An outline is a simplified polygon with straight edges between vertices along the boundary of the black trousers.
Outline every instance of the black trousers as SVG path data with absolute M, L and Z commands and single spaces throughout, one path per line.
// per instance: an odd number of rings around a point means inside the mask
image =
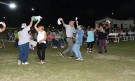
M 40 60 L 45 60 L 45 57 L 46 45 L 45 43 L 40 43 L 42 44 L 37 43 L 37 54 Z
M 87 44 L 87 48 L 91 48 L 92 49 L 94 44 L 94 40 L 93 42 L 88 42 Z

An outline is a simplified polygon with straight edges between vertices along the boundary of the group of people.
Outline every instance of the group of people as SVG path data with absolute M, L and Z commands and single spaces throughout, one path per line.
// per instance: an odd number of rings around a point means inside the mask
M 23 23 L 19 32 L 18 31 L 19 43 L 18 41 L 19 49 L 19 56 L 18 65 L 22 65 L 21 64 L 25 65 L 29 64 L 27 61 L 29 53 L 29 45 L 30 39 L 28 31 L 30 31 L 31 26 L 32 28 L 33 22 L 33 18 L 31 18 L 31 21 L 29 25 L 27 27 L 26 23 Z M 44 26 L 40 25 L 40 26 L 37 25 L 41 22 L 40 21 L 39 19 L 36 24 L 34 26 L 35 30 L 38 32 L 37 39 L 37 54 L 39 58 L 40 61 L 39 64 L 44 64 L 45 57 L 46 43 L 47 36 L 45 31 L 44 30 Z
M 75 57 L 76 60 L 78 60 L 82 61 L 83 59 L 82 54 L 80 50 L 80 48 L 83 43 L 84 33 L 85 33 L 83 29 L 84 27 L 81 25 L 79 25 L 77 20 L 75 21 L 69 21 L 69 24 L 65 24 L 64 20 L 61 17 L 60 19 L 62 23 L 65 28 L 66 34 L 66 36 L 63 35 L 63 33 L 61 37 L 57 32 L 55 37 L 52 36 L 51 33 L 47 35 L 47 33 L 44 29 L 44 26 L 39 24 L 41 20 L 42 19 L 38 19 L 38 20 L 34 26 L 34 27 L 37 32 L 37 36 L 36 41 L 32 41 L 31 33 L 30 30 L 33 24 L 33 19 L 32 17 L 30 23 L 27 27 L 26 23 L 22 23 L 21 27 L 17 35 L 19 40 L 18 41 L 19 54 L 18 65 L 25 65 L 29 64 L 27 60 L 29 55 L 30 45 L 32 49 L 34 47 L 37 45 L 37 54 L 40 61 L 37 63 L 42 64 L 46 63 L 45 62 L 45 55 L 47 44 L 47 40 L 49 40 L 53 41 L 53 45 L 56 47 L 61 47 L 59 41 L 60 43 L 60 39 L 62 39 L 64 41 L 66 37 L 66 41 L 68 45 L 66 49 L 59 54 L 63 57 L 65 57 L 69 52 L 69 56 L 70 58 Z M 87 46 L 87 52 L 92 52 L 93 50 L 93 46 L 96 40 L 97 40 L 98 49 L 99 53 L 107 52 L 106 44 L 107 36 L 109 33 L 109 23 L 107 22 L 103 22 L 105 23 L 96 24 L 96 26 L 95 28 L 91 27 L 88 27 L 86 34 L 87 40 L 86 38 Z M 3 28 L 0 29 L 0 32 L 2 32 L 4 31 L 6 27 L 5 23 L 3 23 Z M 74 37 L 74 33 L 75 35 L 75 40 Z M 76 23 L 76 28 L 75 26 Z M 52 40 L 53 39 L 55 40 Z
M 61 52 L 60 54 L 63 58 L 69 51 L 70 53 L 69 57 L 72 58 L 72 57 L 76 57 L 76 60 L 83 60 L 82 55 L 80 49 L 80 47 L 83 43 L 84 33 L 83 26 L 79 25 L 78 26 L 78 21 L 76 21 L 77 27 L 77 29 L 75 29 L 74 24 L 75 21 L 71 21 L 70 20 L 69 25 L 66 25 L 63 20 L 64 19 L 61 19 L 64 27 L 65 27 L 66 31 L 67 42 L 68 44 L 68 48 Z M 107 37 L 109 33 L 109 29 L 110 23 L 106 21 L 105 21 L 101 23 L 97 23 L 95 28 L 89 26 L 86 31 L 86 38 L 87 48 L 87 52 L 92 52 L 93 50 L 93 46 L 96 40 L 97 43 L 98 49 L 99 54 L 100 53 L 104 53 L 103 52 L 107 53 L 107 39 L 108 41 Z M 73 43 L 73 34 L 76 33 L 75 43 Z

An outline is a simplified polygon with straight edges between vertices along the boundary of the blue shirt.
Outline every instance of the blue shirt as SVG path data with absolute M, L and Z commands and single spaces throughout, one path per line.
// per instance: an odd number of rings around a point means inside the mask
M 83 40 L 84 31 L 82 30 L 75 30 L 76 36 L 76 41 L 75 42 L 79 44 L 82 44 Z
M 93 42 L 94 40 L 94 35 L 93 31 L 89 31 L 88 30 L 87 35 L 88 33 L 87 42 Z

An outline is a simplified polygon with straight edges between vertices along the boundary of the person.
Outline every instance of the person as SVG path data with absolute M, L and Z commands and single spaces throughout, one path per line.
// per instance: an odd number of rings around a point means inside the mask
M 32 34 L 32 31 L 27 32 L 29 33 L 29 41 L 30 39 L 29 48 L 32 50 L 34 50 L 34 48 L 37 44 L 36 40 L 35 42 Z
M 56 36 L 54 37 L 54 41 L 55 45 L 54 43 L 54 48 L 56 48 L 60 47 L 60 41 L 59 43 L 60 39 L 60 36 L 58 32 L 56 32 Z
M 3 27 L 1 28 L 0 29 L 0 33 L 4 31 L 5 31 L 6 27 L 6 26 L 5 22 L 1 22 L 1 23 Z
M 14 33 L 15 38 L 15 42 L 14 47 L 18 47 L 18 40 L 19 42 L 18 35 L 18 31 L 16 29 Z
M 53 39 L 54 38 L 51 32 L 49 32 L 47 36 L 47 41 L 50 43 Z
M 29 53 L 29 36 L 28 31 L 30 31 L 30 27 L 31 28 L 33 23 L 33 19 L 31 17 L 31 21 L 29 25 L 27 27 L 26 23 L 22 23 L 22 25 L 20 31 L 18 32 L 19 40 L 18 44 L 19 46 L 19 56 L 18 65 L 22 65 L 21 64 L 25 65 L 29 64 L 27 61 Z
M 9 41 L 13 41 L 14 39 L 14 35 L 12 31 L 10 30 L 9 29 L 8 35 L 8 39 Z
M 94 43 L 94 35 L 93 28 L 89 27 L 87 31 L 87 52 L 92 52 L 92 50 Z
M 83 41 L 83 37 L 84 33 L 83 29 L 81 25 L 77 25 L 77 29 L 75 29 L 76 36 L 75 40 L 76 38 L 75 43 L 76 44 L 74 44 L 72 49 L 74 53 L 77 58 L 76 60 L 83 60 L 82 55 L 80 51 L 80 46 L 82 45 Z
M 67 48 L 62 52 L 60 54 L 63 58 L 69 51 L 70 53 L 70 58 L 73 57 L 72 50 L 73 43 L 73 39 L 74 27 L 74 21 L 70 21 L 69 24 L 70 25 L 65 24 L 63 19 L 61 18 L 60 17 L 61 23 L 62 21 L 64 28 L 65 26 L 66 32 L 66 36 L 67 40 L 66 38 L 68 44 L 68 48 Z
M 105 31 L 102 26 L 100 26 L 98 35 L 99 45 L 99 53 L 103 53 L 103 50 L 106 54 L 107 52 L 106 42 L 107 36 L 106 38 L 107 35 Z
M 37 38 L 37 43 L 38 41 L 37 46 L 37 54 L 40 61 L 41 62 L 37 62 L 40 64 L 44 64 L 45 63 L 44 60 L 45 62 L 45 57 L 46 45 L 47 35 L 45 31 L 44 30 L 44 26 L 38 26 L 37 28 L 38 23 L 39 25 L 40 20 L 38 20 L 38 21 L 35 25 L 34 27 L 35 29 L 38 33 Z

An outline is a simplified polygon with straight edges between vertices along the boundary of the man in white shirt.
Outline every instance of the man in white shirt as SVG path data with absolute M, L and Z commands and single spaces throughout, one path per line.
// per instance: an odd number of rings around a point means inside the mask
M 24 65 L 29 64 L 27 61 L 27 60 L 29 53 L 29 41 L 30 43 L 28 31 L 30 31 L 30 27 L 31 28 L 33 23 L 33 19 L 31 17 L 31 21 L 29 25 L 27 27 L 26 23 L 23 23 L 21 27 L 21 29 L 18 33 L 19 39 L 18 46 L 19 44 L 19 56 L 18 65 L 23 64 Z
M 70 25 L 65 24 L 63 19 L 61 17 L 61 20 L 63 24 L 64 28 L 65 26 L 66 31 L 66 35 L 68 44 L 68 48 L 64 50 L 64 51 L 59 54 L 63 57 L 65 56 L 65 53 L 66 55 L 69 51 L 70 53 L 70 57 L 74 56 L 72 54 L 73 39 L 74 27 L 74 21 L 70 21 L 69 24 Z

